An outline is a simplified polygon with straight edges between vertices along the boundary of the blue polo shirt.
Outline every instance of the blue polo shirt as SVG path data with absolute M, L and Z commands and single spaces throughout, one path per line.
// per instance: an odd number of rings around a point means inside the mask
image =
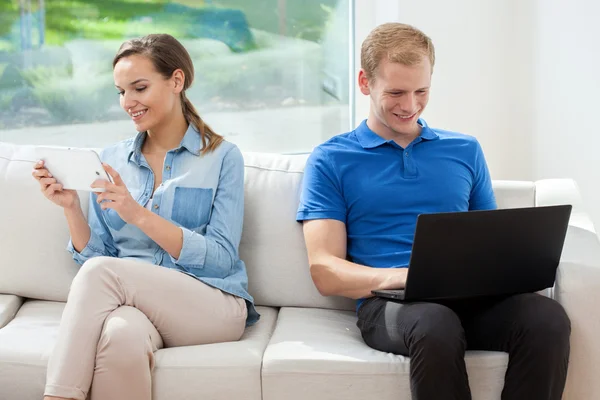
M 364 120 L 354 131 L 336 136 L 314 149 L 306 164 L 299 208 L 297 212 L 297 220 L 334 219 L 345 223 L 347 232 L 347 254 L 350 261 L 366 266 L 384 268 L 408 266 L 418 214 L 427 213 L 495 209 L 496 204 L 489 172 L 481 146 L 475 138 L 467 135 L 428 127 L 424 120 L 419 119 L 422 130 L 420 135 L 404 149 L 392 140 L 385 140 L 370 129 Z

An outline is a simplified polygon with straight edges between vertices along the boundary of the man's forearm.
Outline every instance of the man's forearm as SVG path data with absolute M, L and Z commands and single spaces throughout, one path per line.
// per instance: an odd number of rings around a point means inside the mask
M 372 296 L 371 291 L 383 289 L 404 289 L 408 268 L 376 268 L 360 265 L 334 256 L 330 256 L 311 264 L 311 275 L 320 293 L 327 296 L 331 295 L 335 295 L 358 299 Z

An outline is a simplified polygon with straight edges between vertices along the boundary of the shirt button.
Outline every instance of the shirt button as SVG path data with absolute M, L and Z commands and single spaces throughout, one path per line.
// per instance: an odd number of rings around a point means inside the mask
M 154 206 L 154 209 L 158 209 L 159 207 L 158 203 L 157 205 L 156 203 Z
M 166 170 L 170 170 L 171 168 L 168 164 L 165 168 Z
M 405 156 L 408 157 L 409 155 L 408 151 L 407 153 L 406 151 Z

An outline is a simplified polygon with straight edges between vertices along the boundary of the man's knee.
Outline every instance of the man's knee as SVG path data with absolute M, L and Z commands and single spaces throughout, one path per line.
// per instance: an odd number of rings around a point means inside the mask
M 149 356 L 151 358 L 153 351 L 149 333 L 140 315 L 134 315 L 142 312 L 132 307 L 123 306 L 118 308 L 110 314 L 105 323 L 98 344 L 96 361 L 98 368 L 104 368 L 112 370 L 127 370 L 130 368 L 139 368 L 140 366 L 149 365 Z
M 466 346 L 466 342 L 464 330 L 460 320 L 456 313 L 449 308 L 440 304 L 431 303 L 423 308 L 421 317 L 417 320 L 414 326 L 409 345 L 411 352 L 416 348 L 422 348 L 440 355 L 447 354 L 451 355 L 464 353 Z
M 522 296 L 521 305 L 523 311 L 521 324 L 522 324 L 523 333 L 529 337 L 533 344 L 538 344 L 544 348 L 563 345 L 568 345 L 571 329 L 571 322 L 563 307 L 555 300 L 536 294 L 527 294 Z

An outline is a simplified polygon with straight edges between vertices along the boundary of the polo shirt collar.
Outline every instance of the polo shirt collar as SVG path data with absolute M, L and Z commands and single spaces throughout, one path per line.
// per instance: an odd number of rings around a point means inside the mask
M 364 149 L 369 149 L 378 147 L 386 143 L 392 143 L 394 140 L 386 140 L 377 134 L 368 127 L 366 118 L 356 129 L 355 132 L 357 139 Z M 417 141 L 426 140 L 436 140 L 439 136 L 433 129 L 429 128 L 425 120 L 419 118 L 417 122 L 422 128 L 420 136 L 416 139 Z
M 200 135 L 192 124 L 189 124 L 188 128 L 180 143 L 179 147 L 174 150 L 179 151 L 184 149 L 197 156 L 201 154 L 202 144 Z M 133 141 L 131 142 L 128 157 L 128 161 L 133 160 L 139 167 L 141 164 L 142 154 L 141 152 L 142 146 L 147 136 L 146 131 L 138 133 Z
M 420 118 L 419 118 L 417 122 L 422 126 L 420 137 L 423 140 L 435 140 L 439 138 L 439 136 L 434 130 L 429 127 L 424 119 Z

